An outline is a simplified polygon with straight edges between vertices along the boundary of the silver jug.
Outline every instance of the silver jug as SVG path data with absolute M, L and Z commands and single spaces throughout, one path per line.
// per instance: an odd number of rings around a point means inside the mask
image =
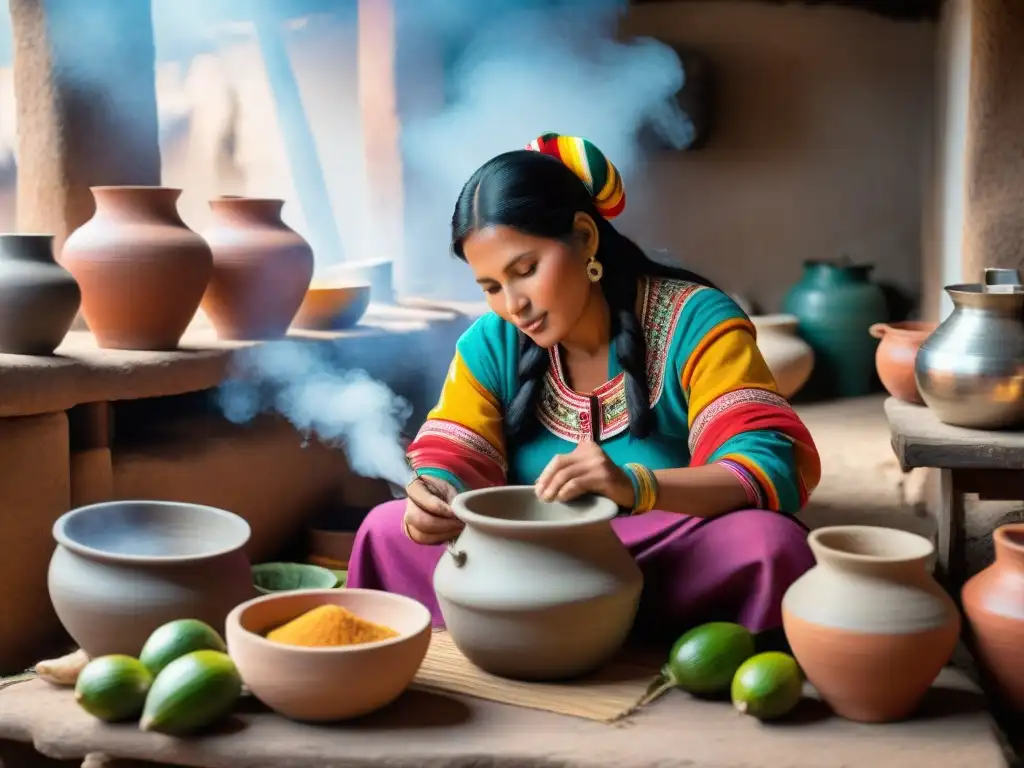
M 923 399 L 939 420 L 949 425 L 980 429 L 997 429 L 1013 427 L 1024 423 L 1024 288 L 1017 270 L 986 269 L 984 283 L 951 285 L 944 288 L 954 304 L 954 310 L 924 342 L 916 358 L 915 377 Z

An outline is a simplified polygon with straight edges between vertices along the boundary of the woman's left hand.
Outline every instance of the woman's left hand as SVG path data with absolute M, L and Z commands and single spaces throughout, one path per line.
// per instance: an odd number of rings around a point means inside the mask
M 624 508 L 632 508 L 635 500 L 633 485 L 624 471 L 613 463 L 596 442 L 587 440 L 580 443 L 571 453 L 554 456 L 539 477 L 535 486 L 538 497 L 545 501 L 556 501 L 567 502 L 589 493 L 605 496 Z

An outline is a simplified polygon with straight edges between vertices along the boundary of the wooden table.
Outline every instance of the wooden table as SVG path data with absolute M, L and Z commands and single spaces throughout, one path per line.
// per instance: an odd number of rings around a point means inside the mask
M 965 577 L 965 549 L 966 533 L 965 495 L 976 492 L 981 500 L 1016 501 L 1024 500 L 1024 432 L 975 430 L 945 425 L 927 408 L 888 398 L 883 405 L 890 425 L 892 446 L 903 471 L 924 467 L 938 469 L 941 477 L 941 492 L 938 510 L 938 566 L 953 594 L 958 596 Z
M 85 755 L 101 753 L 113 759 L 108 768 L 179 766 L 202 768 L 364 768 L 391 766 L 530 768 L 557 765 L 569 768 L 639 768 L 686 765 L 692 768 L 818 768 L 841 765 L 847 768 L 903 768 L 912 764 L 936 768 L 1003 768 L 1008 763 L 981 692 L 961 673 L 949 667 L 941 672 L 914 719 L 875 727 L 853 723 L 830 714 L 808 685 L 807 698 L 788 720 L 768 726 L 736 713 L 729 703 L 701 701 L 675 690 L 624 721 L 609 725 L 461 696 L 410 690 L 393 705 L 366 718 L 329 727 L 296 724 L 248 703 L 220 731 L 198 738 L 181 740 L 141 732 L 135 724 L 108 726 L 92 719 L 74 704 L 72 693 L 37 680 L 0 689 L 0 760 L 8 759 L 5 768 L 36 768 L 16 743 L 34 743 L 43 754 L 58 760 L 76 760 L 64 768 L 77 768 Z M 91 760 L 87 768 L 105 765 L 101 760 Z

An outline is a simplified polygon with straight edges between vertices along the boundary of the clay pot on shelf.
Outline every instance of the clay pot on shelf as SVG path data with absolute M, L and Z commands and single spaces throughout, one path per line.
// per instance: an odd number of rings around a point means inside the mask
M 799 317 L 799 335 L 811 345 L 815 355 L 814 371 L 806 387 L 816 396 L 833 397 L 849 397 L 862 396 L 873 392 L 876 386 L 874 360 L 877 343 L 867 332 L 871 324 L 888 321 L 888 307 L 882 288 L 869 280 L 873 265 L 852 263 L 845 259 L 837 261 L 806 261 L 802 279 L 790 289 L 783 302 L 783 311 Z
M 938 326 L 936 322 L 907 321 L 894 323 L 876 323 L 869 328 L 870 335 L 880 340 L 875 357 L 877 373 L 883 385 L 890 395 L 898 399 L 909 403 L 920 404 L 924 403 L 917 385 L 915 374 L 915 363 L 917 354 L 922 344 Z
M 812 347 L 797 335 L 798 320 L 795 315 L 779 314 L 750 316 L 757 332 L 757 345 L 776 381 L 780 394 L 787 398 L 794 396 L 804 385 L 812 373 L 814 366 L 814 353 Z
M 866 526 L 838 526 L 815 530 L 808 539 L 818 564 L 795 582 L 784 595 L 782 606 L 784 630 L 797 660 L 825 702 L 839 715 L 858 722 L 877 723 L 901 720 L 911 715 L 951 656 L 958 639 L 961 618 L 952 600 L 930 574 L 929 567 L 935 549 L 930 541 L 918 535 L 894 529 Z
M 177 348 L 181 338 L 196 312 L 212 273 L 213 263 L 212 255 L 204 240 L 186 226 L 177 212 L 178 189 L 151 187 L 92 187 L 97 207 L 93 217 L 70 235 L 59 259 L 78 281 L 82 291 L 82 314 L 101 348 L 139 350 L 172 350 Z
M 81 293 L 78 284 L 68 271 L 55 262 L 52 247 L 53 239 L 51 235 L 19 234 L 1 234 L 0 239 L 0 352 L 25 355 L 51 355 L 64 339 L 80 307 Z
M 1008 704 L 1019 712 L 1024 712 L 1024 523 L 1003 525 L 994 532 L 995 562 L 969 580 L 962 589 L 962 602 L 974 639 L 975 651 L 979 662 L 991 676 Z
M 618 512 L 615 503 L 603 497 L 591 497 L 569 504 L 540 502 L 531 486 L 510 486 L 471 491 L 456 496 L 452 511 L 467 525 L 440 560 L 432 579 L 445 622 L 454 644 L 473 663 L 485 671 L 503 677 L 526 680 L 551 680 L 575 677 L 597 669 L 617 654 L 632 627 L 644 579 L 638 567 L 609 524 Z
M 312 249 L 303 237 L 285 224 L 281 217 L 284 200 L 240 197 L 223 197 L 211 201 L 212 221 L 201 233 L 213 251 L 214 265 L 213 275 L 201 305 L 222 340 L 267 340 L 283 337 L 302 303 L 313 275 L 314 259 Z
M 112 501 L 81 507 L 64 514 L 54 525 L 53 534 L 57 544 L 49 565 L 48 586 L 53 607 L 67 633 L 92 657 L 114 653 L 137 656 L 149 635 L 162 624 L 179 618 L 197 618 L 223 632 L 227 615 L 233 608 L 256 595 L 249 561 L 244 549 L 250 538 L 250 527 L 243 518 L 226 511 L 196 504 L 158 501 Z

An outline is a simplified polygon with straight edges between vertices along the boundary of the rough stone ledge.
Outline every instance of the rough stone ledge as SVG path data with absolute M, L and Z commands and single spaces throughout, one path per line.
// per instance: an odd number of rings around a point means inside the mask
M 0 417 L 24 416 L 63 411 L 82 403 L 138 399 L 184 394 L 217 386 L 227 374 L 233 353 L 260 342 L 221 342 L 203 316 L 199 315 L 184 337 L 179 350 L 168 352 L 109 350 L 98 348 L 91 332 L 71 331 L 52 357 L 0 354 Z M 333 342 L 361 339 L 382 334 L 422 331 L 438 323 L 452 322 L 459 314 L 438 309 L 381 306 L 371 308 L 357 327 L 337 332 L 293 331 L 288 338 Z
M 222 732 L 191 740 L 177 740 L 141 732 L 133 725 L 107 726 L 94 720 L 77 708 L 69 691 L 55 689 L 38 680 L 0 690 L 0 740 L 34 742 L 40 752 L 56 759 L 74 759 L 90 753 L 183 766 L 249 768 L 326 768 L 343 764 L 349 768 L 416 765 L 450 768 L 486 765 L 526 768 L 556 765 L 585 768 L 686 765 L 692 768 L 818 768 L 841 765 L 847 768 L 904 768 L 911 764 L 940 768 L 998 768 L 1006 765 L 982 696 L 960 672 L 945 669 L 915 718 L 906 722 L 876 726 L 860 725 L 832 716 L 816 698 L 804 702 L 797 718 L 787 723 L 765 725 L 739 715 L 726 703 L 701 702 L 681 693 L 671 692 L 642 712 L 613 726 L 468 698 L 412 690 L 387 709 L 356 722 L 326 728 L 293 723 L 250 704 Z

